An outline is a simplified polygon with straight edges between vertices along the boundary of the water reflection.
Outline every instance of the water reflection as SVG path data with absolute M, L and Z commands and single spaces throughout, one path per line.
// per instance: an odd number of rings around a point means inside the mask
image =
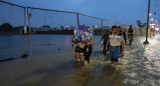
M 10 45 L 13 45 L 13 37 L 15 36 L 5 35 L 7 36 L 0 35 L 0 48 L 3 49 L 13 47 Z
M 70 37 L 68 36 L 66 36 L 66 48 L 69 49 L 70 45 Z
M 3 60 L 12 58 L 16 58 L 20 57 L 25 53 L 27 52 L 25 46 L 26 46 L 25 41 L 25 40 L 24 36 L 14 35 L 9 35 L 11 36 L 6 35 L 6 36 L 1 35 L 0 38 L 0 60 Z
M 87 67 L 83 67 L 78 70 L 71 75 L 71 81 L 73 82 L 73 86 L 122 86 L 123 84 L 124 77 L 121 70 L 116 68 L 115 66 L 111 65 L 96 65 L 93 67 L 89 66 Z
M 71 81 L 73 82 L 73 86 L 89 86 L 89 83 L 94 80 L 95 76 L 93 73 L 93 72 L 90 68 L 84 67 L 83 67 L 79 69 L 71 75 Z
M 147 46 L 143 46 L 142 44 L 145 40 L 138 38 L 140 40 L 134 40 L 133 46 L 131 48 L 127 45 L 125 45 L 125 55 L 119 59 L 119 62 L 124 64 L 118 66 L 110 65 L 110 64 L 106 62 L 106 59 L 109 63 L 109 58 L 104 59 L 103 53 L 99 52 L 103 50 L 100 44 L 101 37 L 99 36 L 95 36 L 93 42 L 93 53 L 91 57 L 91 64 L 85 67 L 84 68 L 83 64 L 76 63 L 76 62 L 73 57 L 72 53 L 72 49 L 68 50 L 64 50 L 70 48 L 71 48 L 71 41 L 72 35 L 68 36 L 47 36 L 49 35 L 44 36 L 40 36 L 36 35 L 38 36 L 32 36 L 34 50 L 35 50 L 33 58 L 32 57 L 30 61 L 24 62 L 20 60 L 22 62 L 17 65 L 16 60 L 8 63 L 13 65 L 9 65 L 9 67 L 7 63 L 4 68 L 2 64 L 0 69 L 3 69 L 1 73 L 1 80 L 3 80 L 9 83 L 8 86 L 10 86 L 10 82 L 11 83 L 15 85 L 13 86 L 21 86 L 25 84 L 29 86 L 45 86 L 43 85 L 50 86 L 123 86 L 121 85 L 128 86 L 132 86 L 130 85 L 136 86 L 140 85 L 147 86 L 147 85 L 154 86 L 159 86 L 160 84 L 159 80 L 160 78 L 160 66 L 159 62 L 160 60 L 160 56 L 159 51 L 160 53 L 160 48 L 158 48 L 159 42 L 153 41 L 150 43 L 154 42 L 154 44 L 151 44 Z M 64 52 L 58 53 L 58 47 L 61 51 L 65 51 Z M 7 86 L 5 82 L 2 82 L 2 85 Z M 18 42 L 24 44 L 25 40 Z M 7 80 L 4 78 L 12 78 L 11 80 Z M 38 52 L 38 53 L 36 57 L 35 53 Z M 15 44 L 18 41 L 14 41 Z M 19 47 L 17 47 L 13 49 L 17 49 Z M 22 49 L 22 50 L 24 54 L 24 49 Z M 40 45 L 41 46 L 36 46 L 36 45 Z M 23 70 L 18 70 L 18 69 L 22 69 Z M 17 76 L 16 78 L 15 80 L 15 76 Z M 29 40 L 26 45 L 28 44 Z M 10 50 L 9 48 L 6 49 Z
M 30 36 L 30 50 L 31 48 L 30 52 L 31 50 L 31 56 L 32 54 L 32 42 L 31 33 Z
M 122 69 L 119 68 L 119 66 L 107 65 L 106 66 L 105 64 L 104 69 L 101 73 L 100 78 L 101 80 L 103 77 L 104 81 L 102 82 L 107 82 L 103 84 L 107 84 L 111 86 L 123 86 L 123 82 L 125 78 L 123 74 L 122 73 Z
M 24 35 L 25 39 L 25 54 L 27 54 L 27 40 L 26 35 Z

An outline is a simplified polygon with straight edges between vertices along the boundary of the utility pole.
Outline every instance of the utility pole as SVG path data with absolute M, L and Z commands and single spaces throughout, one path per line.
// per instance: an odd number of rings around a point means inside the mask
M 149 44 L 148 39 L 148 29 L 149 23 L 149 19 L 150 7 L 150 0 L 148 0 L 148 9 L 147 22 L 147 26 L 146 35 L 146 39 L 144 43 L 142 44 Z
M 156 24 L 156 17 L 157 5 L 157 0 L 156 0 L 156 4 L 155 15 L 154 27 L 153 36 L 155 36 L 155 32 Z
M 160 20 L 157 21 L 159 21 L 158 28 L 160 28 L 159 25 L 160 27 Z
M 160 33 L 159 29 L 160 31 L 160 20 L 157 21 L 159 21 L 158 26 L 159 30 L 158 30 Z

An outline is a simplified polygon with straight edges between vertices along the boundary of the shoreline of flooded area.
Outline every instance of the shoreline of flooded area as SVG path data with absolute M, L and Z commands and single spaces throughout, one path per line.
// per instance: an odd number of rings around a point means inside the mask
M 110 59 L 108 53 L 105 57 L 102 53 L 101 36 L 95 36 L 93 40 L 93 50 L 90 64 L 87 66 L 83 66 L 83 61 L 77 63 L 73 57 L 72 46 L 71 40 L 73 36 L 63 36 L 57 37 L 51 36 L 50 38 L 46 38 L 50 36 L 48 36 L 41 38 L 40 36 L 37 40 L 33 37 L 34 41 L 33 42 L 33 55 L 26 58 L 21 58 L 10 61 L 2 62 L 0 64 L 0 70 L 1 68 L 0 77 L 0 86 L 27 86 L 25 85 L 32 86 L 87 86 L 137 86 L 135 85 L 142 86 L 156 86 L 160 85 L 160 52 L 160 47 L 157 46 L 160 44 L 160 36 L 158 35 L 153 38 L 149 38 L 150 45 L 144 45 L 145 37 L 140 37 L 134 38 L 133 45 L 131 46 L 125 45 L 125 49 L 124 56 L 120 57 L 119 61 L 120 65 L 116 66 L 110 64 Z M 61 46 L 52 44 L 65 43 Z M 57 42 L 52 39 L 57 38 Z M 58 42 L 60 37 L 62 41 Z M 40 40 L 46 40 L 42 42 Z

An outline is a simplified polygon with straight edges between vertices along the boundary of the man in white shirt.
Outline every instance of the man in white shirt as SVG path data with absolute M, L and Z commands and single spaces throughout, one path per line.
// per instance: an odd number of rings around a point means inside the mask
M 115 63 L 113 64 L 118 65 L 118 59 L 120 52 L 120 46 L 122 46 L 122 48 L 121 57 L 124 53 L 124 47 L 123 36 L 118 33 L 118 29 L 117 26 L 112 26 L 112 32 L 109 36 L 109 39 L 106 45 L 106 49 L 108 45 L 110 42 L 110 52 L 111 64 Z

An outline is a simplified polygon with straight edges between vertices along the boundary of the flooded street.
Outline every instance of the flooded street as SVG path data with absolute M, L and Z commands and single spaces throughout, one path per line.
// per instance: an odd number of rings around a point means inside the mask
M 145 45 L 141 44 L 145 41 L 145 38 L 139 38 L 136 40 L 135 41 L 133 46 L 134 47 L 126 49 L 129 50 L 125 52 L 126 54 L 123 59 L 123 61 L 128 60 L 126 63 L 127 67 L 124 69 L 123 73 L 126 78 L 124 81 L 124 85 L 128 86 L 129 85 L 133 85 L 150 86 L 159 86 L 160 84 L 160 53 L 160 46 L 159 48 L 160 42 L 160 36 L 158 35 L 153 38 L 149 38 L 149 40 L 150 44 L 145 46 Z
M 160 86 L 160 0 L 90 0 L 0 0 L 0 86 Z M 103 50 L 104 46 L 102 41 L 110 42 L 111 48 L 111 53 L 107 52 L 104 54 Z M 121 47 L 124 52 L 124 55 L 118 58 L 120 44 L 123 44 L 122 39 L 126 39 L 128 43 Z M 76 44 L 80 42 L 83 44 L 80 47 L 74 46 L 74 42 Z M 149 44 L 142 44 L 147 42 L 145 39 L 147 34 Z M 74 51 L 80 51 L 81 53 L 75 55 Z M 128 42 L 133 40 L 132 46 Z M 79 54 L 84 56 L 78 57 Z M 107 41 L 109 37 L 111 41 Z M 79 49 L 83 47 L 85 49 Z
M 0 73 L 0 86 L 159 86 L 160 84 L 160 46 L 159 48 L 160 42 L 160 36 L 158 35 L 153 38 L 149 38 L 150 45 L 144 45 L 145 37 L 139 37 L 135 38 L 132 46 L 125 45 L 125 55 L 119 59 L 119 65 L 117 66 L 110 64 L 110 59 L 107 54 L 106 56 L 102 54 L 102 46 L 100 42 L 102 36 L 95 36 L 93 40 L 93 50 L 90 64 L 87 66 L 83 66 L 83 61 L 77 63 L 73 57 L 72 52 L 72 45 L 71 41 L 72 37 L 71 35 L 69 36 L 50 36 L 42 37 L 38 37 L 39 39 L 34 38 L 35 42 L 33 40 L 33 55 L 26 58 L 21 58 L 9 61 L 1 62 L 0 65 L 1 72 Z M 56 38 L 61 37 L 62 41 L 48 40 L 55 37 Z M 61 47 L 58 43 L 64 43 Z M 45 38 L 45 41 L 39 41 Z M 56 39 L 59 40 L 61 39 Z

